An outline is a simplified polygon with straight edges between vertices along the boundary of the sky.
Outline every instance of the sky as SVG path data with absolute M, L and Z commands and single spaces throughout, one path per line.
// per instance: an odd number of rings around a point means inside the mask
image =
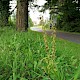
M 10 0 L 10 4 L 11 8 L 10 11 L 12 11 L 15 7 L 17 4 L 16 0 L 12 0 L 11 2 Z
M 30 9 L 29 16 L 30 14 L 30 17 L 34 23 L 39 24 L 40 19 L 38 18 L 42 16 L 43 16 L 44 20 L 44 21 L 49 19 L 49 10 L 46 10 L 44 14 L 40 12 L 39 12 L 37 8 L 32 8 L 34 9 Z M 47 1 L 43 0 L 36 0 L 38 1 L 34 0 L 36 1 L 34 3 L 40 6 L 45 5 L 43 4 Z M 11 10 L 9 11 L 11 11 L 15 8 L 16 4 L 16 0 L 14 0 L 10 2 Z M 16 10 L 15 11 L 16 13 Z

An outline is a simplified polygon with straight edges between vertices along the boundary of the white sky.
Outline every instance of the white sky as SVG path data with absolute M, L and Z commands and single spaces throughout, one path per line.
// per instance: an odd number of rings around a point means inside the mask
M 43 16 L 44 20 L 50 19 L 49 18 L 49 10 L 46 10 L 46 12 L 44 14 L 38 11 L 37 8 L 33 8 L 35 9 L 30 9 L 30 12 L 29 13 L 32 20 L 34 22 L 38 24 L 40 20 L 39 19 L 40 16 Z M 38 1 L 35 0 L 35 4 L 39 5 L 40 6 L 45 5 L 43 4 L 47 1 L 43 0 L 36 0 Z M 11 11 L 15 8 L 16 4 L 16 0 L 14 0 L 10 2 L 10 5 L 12 9 L 9 11 Z
M 41 12 L 39 12 L 37 8 L 33 9 L 30 9 L 30 13 L 29 13 L 32 20 L 32 21 L 37 23 L 38 24 L 40 20 L 39 17 L 43 16 L 44 20 L 48 20 L 49 18 L 49 10 L 46 10 L 44 14 Z M 47 1 L 43 0 L 36 0 L 38 1 L 35 0 L 35 4 L 36 4 L 40 6 L 45 5 L 43 4 Z
M 11 2 L 10 0 L 10 4 L 11 8 L 10 11 L 11 11 L 15 8 L 17 3 L 16 0 L 12 0 Z

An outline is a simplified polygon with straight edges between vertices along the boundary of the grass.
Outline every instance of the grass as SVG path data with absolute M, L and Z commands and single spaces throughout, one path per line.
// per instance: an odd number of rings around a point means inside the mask
M 52 52 L 51 48 L 52 44 L 52 38 L 49 36 L 47 36 L 48 45 L 49 49 L 49 53 L 46 52 L 45 47 L 43 36 L 43 34 L 35 32 L 30 31 L 30 30 L 27 32 L 18 32 L 13 29 L 9 28 L 0 28 L 0 80 L 80 80 L 80 44 L 73 43 L 65 40 L 59 39 L 57 37 L 56 42 L 56 58 L 54 62 L 51 56 L 51 59 L 50 57 L 50 53 Z

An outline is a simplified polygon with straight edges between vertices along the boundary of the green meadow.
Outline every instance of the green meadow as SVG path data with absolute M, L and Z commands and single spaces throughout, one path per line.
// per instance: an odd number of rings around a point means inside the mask
M 49 49 L 47 52 L 45 48 L 45 43 L 43 37 L 44 34 L 42 33 L 32 31 L 28 30 L 28 32 L 18 32 L 15 30 L 11 28 L 9 28 L 3 27 L 5 28 L 0 28 L 0 80 L 80 80 L 80 44 L 78 44 L 61 39 L 57 38 L 56 37 L 55 43 L 55 48 L 54 48 L 56 52 L 55 53 L 55 61 L 53 56 L 52 58 L 52 47 L 54 44 L 52 44 L 52 37 L 47 35 L 46 36 L 47 44 L 49 48 Z

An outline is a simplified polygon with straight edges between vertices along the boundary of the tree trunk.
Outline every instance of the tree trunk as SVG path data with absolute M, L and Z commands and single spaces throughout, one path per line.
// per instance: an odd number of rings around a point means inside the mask
M 18 0 L 17 3 L 17 9 L 16 22 L 17 30 L 20 31 L 24 31 L 28 29 L 28 0 Z
M 3 27 L 7 25 L 8 23 L 8 17 L 6 12 L 4 11 L 2 11 L 0 15 L 0 26 Z
M 9 12 L 9 8 L 8 4 L 9 6 L 9 1 L 0 1 L 0 26 L 2 26 L 2 27 L 7 25 L 8 23 Z M 5 4 L 5 5 L 4 6 L 4 4 Z

